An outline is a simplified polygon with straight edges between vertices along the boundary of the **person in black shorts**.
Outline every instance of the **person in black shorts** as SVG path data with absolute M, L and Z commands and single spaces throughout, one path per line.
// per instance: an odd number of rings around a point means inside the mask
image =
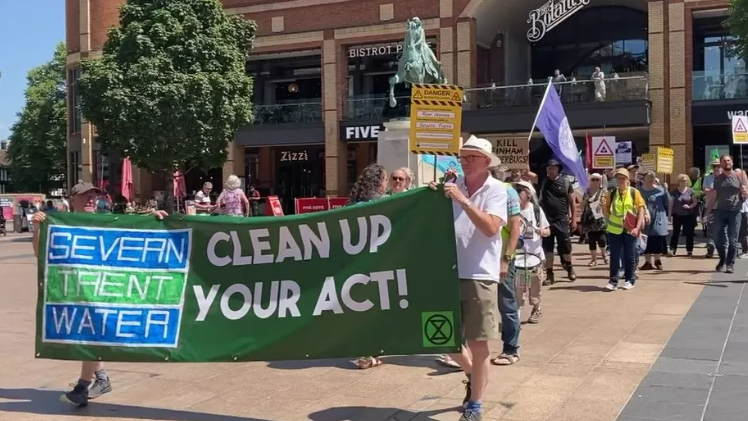
M 572 184 L 569 180 L 561 175 L 561 166 L 554 158 L 547 162 L 546 171 L 547 177 L 540 185 L 540 205 L 545 213 L 550 225 L 551 234 L 543 239 L 543 248 L 546 255 L 546 280 L 544 284 L 548 285 L 554 283 L 553 260 L 554 245 L 556 243 L 562 266 L 566 271 L 570 281 L 576 281 L 576 275 L 572 266 L 570 233 L 576 230 L 576 214 L 575 197 Z

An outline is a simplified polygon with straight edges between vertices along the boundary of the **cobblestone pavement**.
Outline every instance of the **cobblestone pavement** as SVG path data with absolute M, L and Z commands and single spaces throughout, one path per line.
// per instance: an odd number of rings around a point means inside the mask
M 486 420 L 629 421 L 672 413 L 675 402 L 686 402 L 700 417 L 676 419 L 700 419 L 706 400 L 710 400 L 705 419 L 729 420 L 716 415 L 725 399 L 730 399 L 730 388 L 744 381 L 748 363 L 745 346 L 748 313 L 745 305 L 735 310 L 742 284 L 731 284 L 725 274 L 706 288 L 715 260 L 679 257 L 665 260 L 665 272 L 644 272 L 634 291 L 603 292 L 608 267 L 589 268 L 586 246 L 574 245 L 578 280 L 572 284 L 557 275 L 562 281 L 543 290 L 544 319 L 537 325 L 524 325 L 521 336 L 521 362 L 511 367 L 493 367 L 484 406 Z M 59 394 L 78 376 L 78 363 L 34 359 L 35 263 L 28 234 L 0 238 L 0 321 L 0 420 L 119 420 L 242 421 L 268 420 L 361 421 L 458 420 L 457 408 L 463 396 L 462 374 L 444 371 L 433 364 L 433 356 L 389 357 L 379 369 L 357 370 L 347 360 L 205 364 L 145 364 L 121 363 L 109 365 L 114 391 L 96 400 L 86 409 L 76 409 L 58 402 Z M 667 391 L 678 396 L 669 400 L 660 397 Z M 699 295 L 697 305 L 680 324 Z M 737 274 L 746 273 L 742 263 Z

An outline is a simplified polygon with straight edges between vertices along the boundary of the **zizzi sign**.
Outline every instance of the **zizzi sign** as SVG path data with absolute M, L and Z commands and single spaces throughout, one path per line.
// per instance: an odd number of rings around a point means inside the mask
M 381 127 L 377 125 L 372 126 L 356 126 L 342 127 L 342 135 L 343 139 L 347 141 L 358 140 L 377 140 Z
M 531 26 L 527 33 L 527 39 L 531 42 L 536 42 L 543 38 L 545 34 L 583 7 L 590 3 L 591 0 L 550 0 L 542 6 L 530 12 L 527 22 Z

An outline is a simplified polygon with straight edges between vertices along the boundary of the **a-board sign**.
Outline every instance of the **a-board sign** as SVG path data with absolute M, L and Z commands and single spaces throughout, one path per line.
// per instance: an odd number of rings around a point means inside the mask
M 411 94 L 410 141 L 410 152 L 416 154 L 425 154 L 449 156 L 457 156 L 461 146 L 460 142 L 462 111 L 463 88 L 455 85 L 433 85 L 413 84 Z
M 592 167 L 596 169 L 615 169 L 615 136 L 592 136 Z
M 268 196 L 266 200 L 267 200 L 267 205 L 265 209 L 266 216 L 284 216 L 284 214 L 280 200 L 277 196 Z

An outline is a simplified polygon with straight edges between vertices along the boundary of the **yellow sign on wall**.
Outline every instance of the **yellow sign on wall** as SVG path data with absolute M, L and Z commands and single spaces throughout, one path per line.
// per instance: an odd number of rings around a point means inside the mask
M 656 172 L 660 173 L 669 174 L 673 173 L 674 159 L 674 152 L 672 148 L 656 147 Z
M 411 92 L 410 137 L 410 152 L 416 154 L 426 154 L 448 156 L 458 156 L 460 147 L 463 88 L 458 86 L 450 85 L 433 85 L 413 84 Z

